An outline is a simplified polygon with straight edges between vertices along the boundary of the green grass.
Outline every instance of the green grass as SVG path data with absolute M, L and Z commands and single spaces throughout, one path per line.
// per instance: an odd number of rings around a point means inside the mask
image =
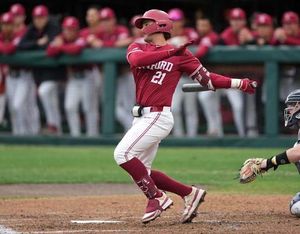
M 160 148 L 153 167 L 161 170 L 181 181 L 191 184 L 201 184 L 207 186 L 208 189 L 215 192 L 231 192 L 240 193 L 279 194 L 294 193 L 298 191 L 300 178 L 294 165 L 281 166 L 276 172 L 271 172 L 253 183 L 246 185 L 241 185 L 234 178 L 238 174 L 238 170 L 242 162 L 249 157 L 269 157 L 282 151 L 282 149 L 253 149 L 223 148 Z M 0 184 L 31 183 L 99 183 L 103 182 L 120 183 L 132 183 L 128 175 L 115 164 L 113 157 L 113 147 L 63 147 L 33 146 L 12 146 L 0 145 Z

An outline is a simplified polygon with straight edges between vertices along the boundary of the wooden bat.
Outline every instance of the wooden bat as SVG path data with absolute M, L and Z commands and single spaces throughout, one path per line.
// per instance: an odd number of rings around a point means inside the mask
M 197 92 L 210 91 L 212 90 L 208 88 L 200 85 L 199 83 L 191 83 L 189 84 L 184 84 L 182 87 L 182 91 L 185 92 Z M 256 88 L 257 86 L 257 82 L 254 82 L 251 84 L 253 88 Z

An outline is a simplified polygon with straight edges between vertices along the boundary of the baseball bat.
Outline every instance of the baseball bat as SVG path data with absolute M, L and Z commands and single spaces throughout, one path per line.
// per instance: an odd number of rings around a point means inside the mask
M 182 87 L 182 91 L 185 92 L 197 92 L 210 91 L 212 90 L 208 88 L 200 85 L 201 84 L 195 83 L 192 83 L 188 84 L 184 84 Z M 254 82 L 251 84 L 253 88 L 256 88 L 257 86 L 257 82 Z

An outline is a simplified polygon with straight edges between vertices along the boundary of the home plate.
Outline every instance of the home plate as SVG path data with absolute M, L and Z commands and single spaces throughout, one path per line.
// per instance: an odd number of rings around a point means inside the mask
M 124 221 L 107 220 L 106 220 L 71 220 L 71 223 L 78 224 L 109 224 L 124 223 Z

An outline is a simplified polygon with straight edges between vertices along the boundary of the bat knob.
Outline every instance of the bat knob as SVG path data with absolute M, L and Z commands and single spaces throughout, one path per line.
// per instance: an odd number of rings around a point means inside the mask
M 253 88 L 257 88 L 258 85 L 256 81 L 255 81 L 250 84 Z

